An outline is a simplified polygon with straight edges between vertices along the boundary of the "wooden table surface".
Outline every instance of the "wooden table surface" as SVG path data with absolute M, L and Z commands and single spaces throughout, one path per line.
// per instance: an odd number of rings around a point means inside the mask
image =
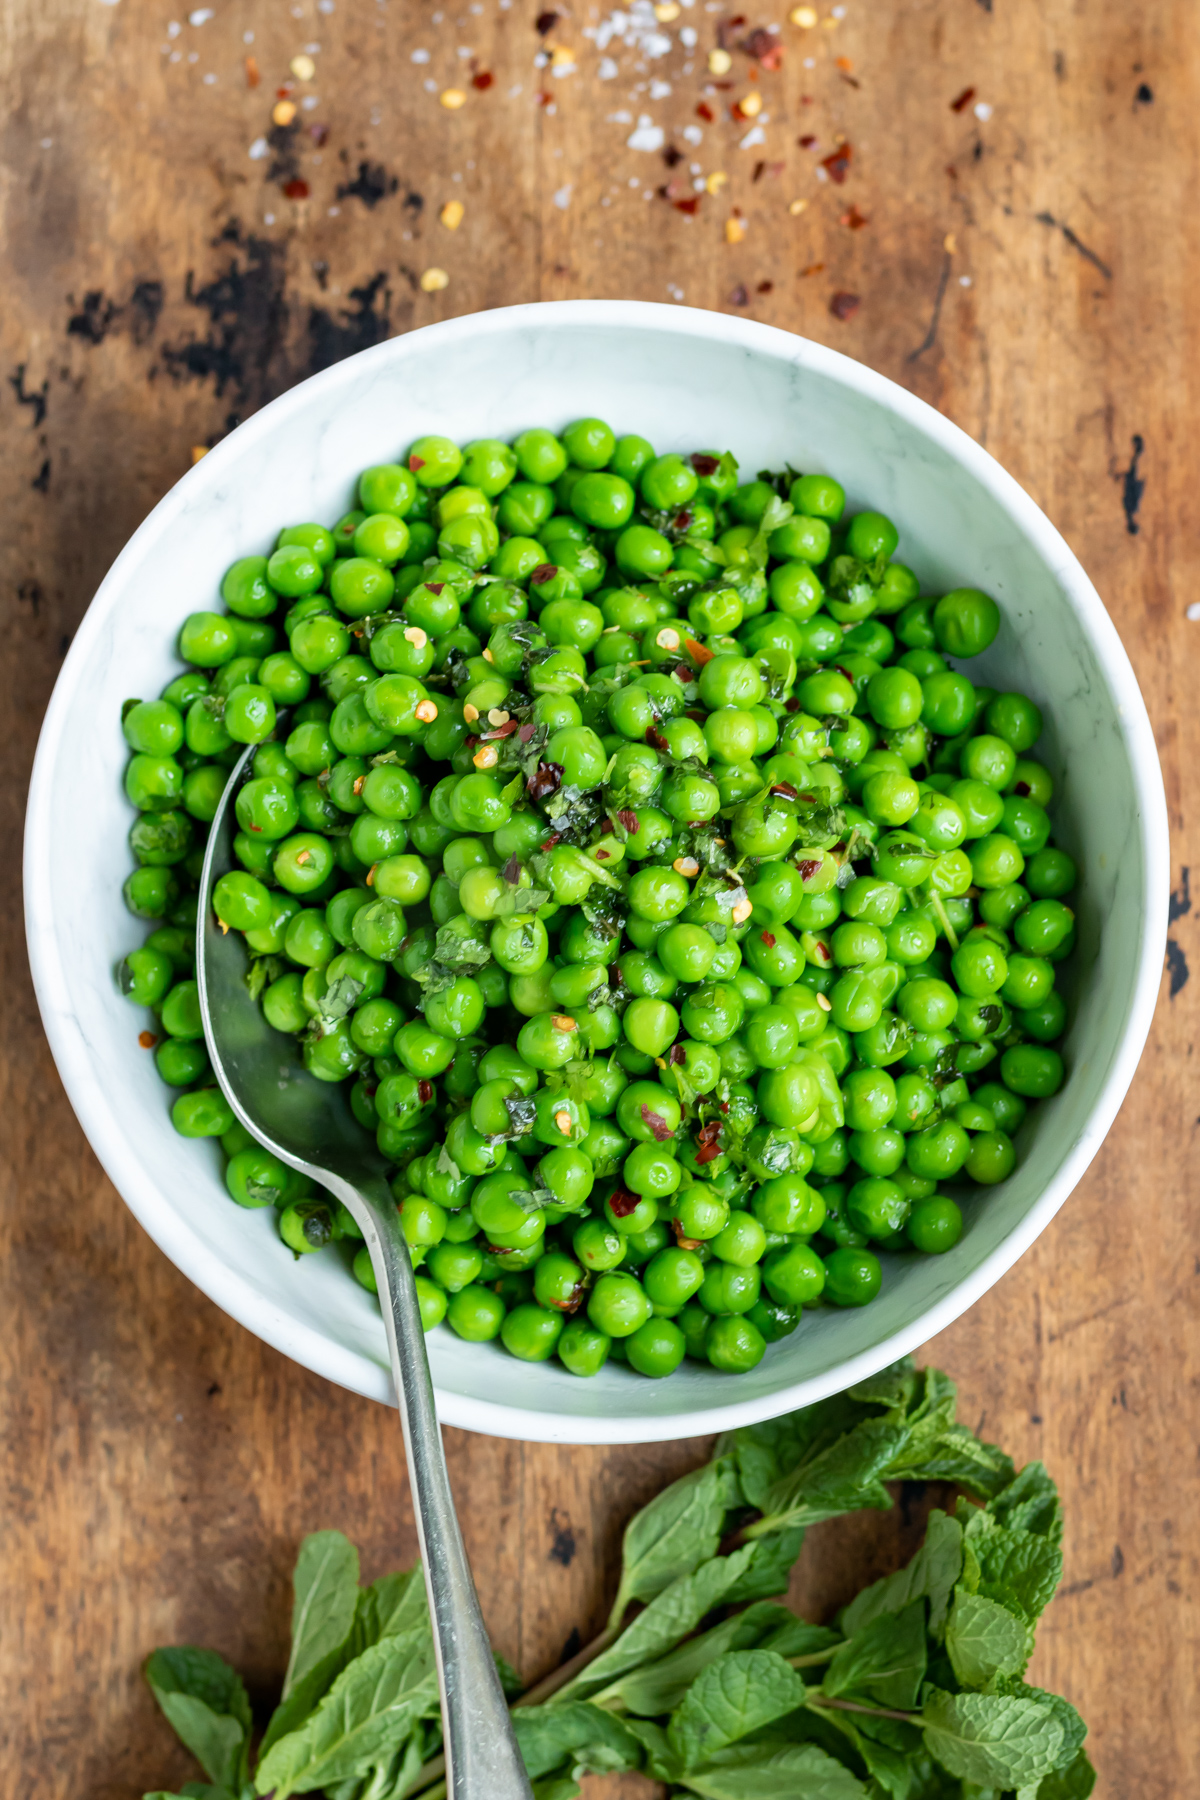
M 108 562 L 193 455 L 295 380 L 385 336 L 476 308 L 567 296 L 634 297 L 741 312 L 829 343 L 909 386 L 983 442 L 1047 510 L 1096 580 L 1136 666 L 1161 748 L 1175 844 L 1172 944 L 1155 1027 L 1133 1089 L 1101 1155 L 1055 1223 L 999 1287 L 926 1351 L 960 1381 L 964 1416 L 1021 1457 L 1042 1456 L 1063 1487 L 1068 1519 L 1065 1586 L 1043 1625 L 1035 1678 L 1070 1695 L 1090 1722 L 1102 1796 L 1178 1800 L 1200 1784 L 1200 1711 L 1194 1701 L 1198 1590 L 1195 1094 L 1189 1103 L 1196 940 L 1186 865 L 1199 853 L 1195 711 L 1184 704 L 1200 571 L 1195 199 L 1200 123 L 1200 32 L 1189 0 L 884 0 L 821 1 L 815 29 L 699 1 L 662 25 L 668 48 L 585 37 L 603 18 L 586 0 L 564 0 L 540 37 L 534 0 L 296 0 L 290 5 L 228 0 L 171 19 L 175 0 L 9 0 L 1 42 L 5 284 L 2 341 L 4 897 L 0 1004 L 4 1467 L 0 1795 L 124 1800 L 192 1773 L 140 1683 L 138 1663 L 159 1642 L 208 1642 L 238 1663 L 264 1702 L 282 1674 L 290 1563 L 302 1532 L 335 1523 L 357 1540 L 370 1575 L 413 1557 L 414 1535 L 395 1417 L 297 1369 L 214 1309 L 143 1236 L 100 1171 L 63 1096 L 37 1020 L 20 925 L 18 854 L 25 786 L 41 715 L 71 636 Z M 564 1450 L 449 1433 L 450 1467 L 486 1612 L 504 1652 L 531 1676 L 556 1663 L 572 1625 L 588 1635 L 607 1606 L 621 1519 L 703 1446 Z M 803 1558 L 804 1598 L 827 1607 L 844 1595 L 851 1556 L 896 1554 L 898 1522 L 873 1518 L 812 1533 Z M 708 52 L 760 25 L 781 25 L 782 67 L 733 49 L 729 75 L 708 75 Z M 730 119 L 730 105 L 756 91 L 762 115 Z M 313 80 L 288 75 L 298 53 L 316 63 Z M 466 209 L 456 231 L 439 221 L 452 200 Z M 297 108 L 292 124 L 271 124 L 281 97 Z

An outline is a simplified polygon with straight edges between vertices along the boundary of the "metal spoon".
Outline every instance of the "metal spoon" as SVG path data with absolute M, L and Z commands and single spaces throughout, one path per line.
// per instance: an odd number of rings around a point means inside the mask
M 232 867 L 233 803 L 254 752 L 251 746 L 234 767 L 211 827 L 201 878 L 196 970 L 206 1043 L 214 1073 L 235 1114 L 257 1142 L 290 1167 L 318 1182 L 346 1206 L 363 1234 L 375 1272 L 404 1438 L 438 1666 L 449 1800 L 531 1800 L 532 1793 L 501 1689 L 451 1496 L 410 1256 L 387 1180 L 387 1166 L 350 1110 L 343 1087 L 316 1079 L 303 1068 L 293 1039 L 272 1029 L 244 983 L 248 956 L 240 933 L 222 933 L 212 909 L 215 881 Z

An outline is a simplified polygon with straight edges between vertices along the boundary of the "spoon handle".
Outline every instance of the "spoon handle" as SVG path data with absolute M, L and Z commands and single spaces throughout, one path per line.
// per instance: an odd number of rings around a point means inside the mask
M 532 1800 L 532 1791 L 515 1737 L 481 1612 L 452 1499 L 410 1256 L 391 1196 L 359 1190 L 374 1230 L 366 1233 L 386 1330 L 403 1431 L 439 1671 L 449 1800 Z

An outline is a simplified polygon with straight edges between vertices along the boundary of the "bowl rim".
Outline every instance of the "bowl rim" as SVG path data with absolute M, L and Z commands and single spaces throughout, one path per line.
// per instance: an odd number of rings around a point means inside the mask
M 1111 1127 L 1136 1071 L 1157 1002 L 1166 935 L 1170 870 L 1166 799 L 1153 731 L 1129 658 L 1095 587 L 1061 534 L 1011 474 L 966 432 L 898 383 L 840 352 L 771 325 L 699 309 L 644 301 L 583 299 L 529 303 L 468 314 L 420 327 L 349 357 L 290 389 L 236 428 L 163 496 L 119 553 L 85 612 L 57 680 L 41 728 L 29 787 L 24 850 L 24 889 L 30 968 L 46 1035 L 68 1098 L 97 1157 L 130 1210 L 168 1258 L 220 1308 L 284 1355 L 346 1388 L 394 1404 L 389 1371 L 364 1353 L 335 1343 L 322 1330 L 270 1303 L 163 1203 L 158 1187 L 129 1160 L 124 1132 L 91 1068 L 89 1047 L 71 1011 L 66 971 L 55 932 L 33 922 L 53 918 L 48 798 L 63 729 L 101 629 L 123 593 L 127 571 L 205 487 L 219 487 L 227 465 L 256 439 L 269 437 L 318 393 L 332 393 L 388 359 L 451 349 L 457 340 L 532 326 L 539 331 L 621 326 L 738 345 L 774 356 L 857 392 L 937 444 L 984 487 L 1033 546 L 1071 597 L 1115 698 L 1118 722 L 1130 764 L 1143 860 L 1142 909 L 1136 973 L 1118 1046 L 1096 1104 L 1047 1188 L 1005 1239 L 919 1318 L 829 1370 L 799 1379 L 767 1395 L 643 1418 L 555 1414 L 434 1389 L 441 1422 L 503 1438 L 580 1444 L 645 1443 L 705 1435 L 781 1415 L 854 1385 L 946 1329 L 1000 1279 L 1042 1232 L 1079 1182 Z

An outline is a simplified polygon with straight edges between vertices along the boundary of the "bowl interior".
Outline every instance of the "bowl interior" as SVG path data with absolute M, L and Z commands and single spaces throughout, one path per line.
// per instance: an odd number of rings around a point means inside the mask
M 681 1436 L 780 1412 L 840 1388 L 933 1334 L 980 1295 L 1042 1229 L 1097 1149 L 1131 1078 L 1150 1021 L 1165 928 L 1166 818 L 1154 744 L 1132 673 L 1103 607 L 1066 546 L 1029 500 L 983 451 L 923 404 L 855 363 L 776 330 L 678 308 L 587 302 L 515 309 L 451 322 L 394 340 L 310 380 L 238 429 L 168 494 L 121 555 L 93 603 L 64 666 L 38 749 L 27 836 L 27 901 L 31 955 L 46 1027 L 71 1100 L 116 1186 L 161 1247 L 218 1304 L 279 1349 L 352 1389 L 390 1399 L 384 1337 L 374 1303 L 329 1253 L 296 1263 L 277 1237 L 271 1212 L 243 1212 L 226 1197 L 216 1146 L 179 1140 L 169 1121 L 166 1093 L 137 1037 L 145 1019 L 116 993 L 113 966 L 144 932 L 121 902 L 131 813 L 120 786 L 126 751 L 117 725 L 123 699 L 156 694 L 177 669 L 174 634 L 190 610 L 217 605 L 220 577 L 235 556 L 268 550 L 281 526 L 310 518 L 331 521 L 348 507 L 358 470 L 397 457 L 419 432 L 441 431 L 461 441 L 594 414 L 665 449 L 732 448 L 746 474 L 785 464 L 835 473 L 854 507 L 879 507 L 900 526 L 900 552 L 930 592 L 973 583 L 994 594 L 1004 613 L 999 638 L 971 675 L 1033 696 L 1047 716 L 1039 753 L 1054 775 L 1056 834 L 1083 867 L 1065 1088 L 1025 1124 L 1016 1173 L 998 1190 L 972 1190 L 962 1242 L 941 1258 L 886 1258 L 883 1295 L 865 1311 L 815 1311 L 751 1373 L 731 1380 L 689 1362 L 669 1382 L 648 1382 L 613 1364 L 590 1382 L 458 1341 L 443 1327 L 428 1340 L 444 1420 L 509 1436 L 607 1443 Z

